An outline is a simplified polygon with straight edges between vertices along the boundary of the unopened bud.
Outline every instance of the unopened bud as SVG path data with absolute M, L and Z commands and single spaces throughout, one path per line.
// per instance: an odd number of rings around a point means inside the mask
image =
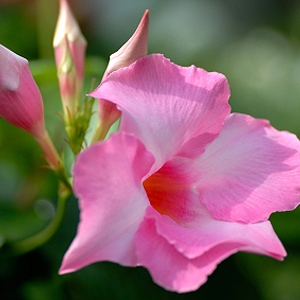
M 81 94 L 82 87 L 84 75 L 85 54 L 87 43 L 83 35 L 82 34 L 78 24 L 72 13 L 68 4 L 66 0 L 60 0 L 60 6 L 59 15 L 54 36 L 53 45 L 55 52 L 55 56 L 57 68 L 59 70 L 61 69 L 63 64 L 65 64 L 66 53 L 72 57 L 72 62 L 75 66 L 76 74 L 76 94 Z M 80 97 L 75 97 L 72 107 L 76 107 L 80 105 Z M 61 92 L 65 89 L 60 86 Z
M 113 53 L 110 57 L 109 63 L 105 72 L 103 79 L 104 79 L 112 72 L 121 68 L 129 66 L 131 64 L 148 53 L 148 39 L 149 17 L 149 10 L 146 10 L 136 30 L 132 36 L 117 52 Z
M 8 122 L 28 132 L 34 136 L 39 136 L 45 129 L 44 120 L 43 103 L 41 94 L 32 76 L 26 59 L 14 53 L 0 44 L 0 115 Z
M 63 46 L 66 35 L 69 45 L 70 51 L 74 61 L 76 68 L 77 73 L 79 77 L 83 78 L 84 74 L 84 70 L 85 52 L 87 43 L 74 16 L 73 15 L 67 2 L 67 0 L 60 0 L 60 8 L 59 15 L 54 36 L 53 45 L 55 52 L 56 63 L 58 69 L 60 64 L 61 58 L 63 51 Z
M 112 72 L 124 67 L 128 66 L 143 56 L 147 55 L 148 47 L 148 39 L 149 17 L 149 10 L 146 10 L 136 30 L 131 38 L 115 53 L 110 56 L 109 63 L 103 77 L 102 82 Z M 116 105 L 112 103 L 105 100 L 99 99 L 98 102 L 98 122 L 96 130 L 93 138 L 93 142 L 103 139 L 106 135 L 109 129 L 114 122 L 120 117 L 121 113 L 116 107 Z M 97 98 L 97 89 L 89 95 L 96 98 Z
M 51 168 L 56 169 L 61 165 L 59 156 L 45 128 L 42 96 L 32 76 L 28 66 L 28 61 L 24 58 L 14 53 L 0 44 L 0 115 L 8 122 L 24 130 L 33 135 L 41 147 L 45 154 L 45 158 Z

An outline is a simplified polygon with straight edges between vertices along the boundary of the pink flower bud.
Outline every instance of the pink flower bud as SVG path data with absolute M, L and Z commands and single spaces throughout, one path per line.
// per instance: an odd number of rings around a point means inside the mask
M 67 0 L 60 0 L 60 8 L 59 15 L 54 36 L 53 45 L 55 52 L 55 56 L 57 68 L 58 69 L 60 68 L 62 61 L 62 57 L 65 46 L 64 42 L 65 40 L 65 36 L 67 36 L 68 45 L 76 68 L 77 76 L 82 79 L 84 76 L 84 69 L 85 53 L 87 42 L 82 34 L 78 24 L 70 9 L 68 5 Z
M 133 35 L 117 52 L 112 54 L 110 57 L 109 63 L 102 79 L 102 82 L 112 72 L 117 70 L 128 66 L 143 56 L 147 55 L 148 49 L 148 39 L 149 17 L 149 10 L 146 10 L 136 30 Z M 99 117 L 96 131 L 93 138 L 93 142 L 103 139 L 107 133 L 112 124 L 119 118 L 121 114 L 119 110 L 117 109 L 115 104 L 101 99 L 99 99 L 98 104 L 98 117 Z M 89 95 L 93 97 L 97 98 L 97 89 Z
M 59 167 L 61 163 L 57 152 L 45 128 L 42 96 L 32 76 L 26 59 L 14 53 L 0 44 L 0 114 L 7 122 L 24 130 L 33 135 L 44 152 L 46 161 L 48 162 L 50 167 L 55 169 Z
M 53 44 L 55 52 L 56 66 L 57 64 L 60 91 L 63 104 L 64 113 L 64 117 L 66 124 L 70 124 L 74 118 L 76 107 L 80 107 L 80 102 L 82 90 L 84 74 L 85 53 L 87 42 L 82 34 L 78 24 L 71 11 L 66 0 L 60 0 L 60 10 L 54 37 Z
M 103 79 L 104 79 L 112 72 L 121 68 L 126 67 L 133 63 L 138 59 L 146 55 L 148 51 L 148 39 L 149 17 L 149 10 L 146 10 L 136 30 L 133 35 L 117 52 L 113 53 L 110 57 L 109 63 L 105 72 Z
M 0 44 L 0 115 L 8 122 L 28 132 L 37 138 L 41 136 L 45 130 L 42 97 L 39 90 L 30 72 L 28 65 L 28 61 L 24 58 L 14 53 Z

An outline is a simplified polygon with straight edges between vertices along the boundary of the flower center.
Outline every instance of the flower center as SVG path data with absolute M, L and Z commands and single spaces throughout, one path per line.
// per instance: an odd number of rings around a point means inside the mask
M 151 206 L 163 215 L 167 215 L 180 225 L 184 225 L 194 214 L 193 210 L 194 204 L 199 201 L 199 196 L 191 186 L 187 184 L 185 179 L 176 168 L 170 167 L 170 164 L 166 163 L 163 167 L 142 183 L 148 196 Z

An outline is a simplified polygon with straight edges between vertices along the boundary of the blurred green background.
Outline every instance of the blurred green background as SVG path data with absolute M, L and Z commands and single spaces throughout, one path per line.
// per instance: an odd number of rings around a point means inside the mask
M 86 72 L 86 87 L 93 76 L 100 80 L 110 54 L 116 51 L 133 33 L 145 9 L 150 8 L 149 53 L 161 52 L 175 63 L 188 66 L 192 64 L 210 71 L 217 71 L 225 74 L 229 81 L 232 95 L 230 101 L 233 110 L 269 120 L 276 129 L 291 131 L 300 137 L 300 1 L 280 0 L 193 0 L 189 1 L 171 0 L 72 0 L 70 4 L 88 41 Z M 226 299 L 287 300 L 300 299 L 300 210 L 273 214 L 271 220 L 276 231 L 286 248 L 288 256 L 283 263 L 267 257 L 244 253 L 239 253 L 222 262 L 205 285 L 195 292 L 181 295 L 165 291 L 153 283 L 147 271 L 142 268 L 126 268 L 110 263 L 97 263 L 72 274 L 62 276 L 56 275 L 63 255 L 75 234 L 78 221 L 77 199 L 71 198 L 65 222 L 56 236 L 42 247 L 28 254 L 15 256 L 4 247 L 0 251 L 0 299 L 41 300 L 55 299 L 60 300 L 75 299 Z M 44 164 L 40 149 L 30 135 L 0 119 L 0 245 L 29 236 L 43 228 L 52 217 L 56 203 L 57 182 L 51 172 L 40 167 Z M 55 66 L 51 44 L 58 11 L 58 0 L 22 1 L 0 0 L 0 43 L 30 60 L 30 67 L 41 90 L 44 100 L 46 124 L 57 148 L 68 152 L 62 120 L 55 112 L 61 110 Z

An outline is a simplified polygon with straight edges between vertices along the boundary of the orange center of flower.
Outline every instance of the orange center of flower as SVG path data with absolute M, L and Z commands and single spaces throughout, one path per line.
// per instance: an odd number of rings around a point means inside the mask
M 191 190 L 189 186 L 183 183 L 178 180 L 178 176 L 172 174 L 168 168 L 164 166 L 146 180 L 145 180 L 143 184 L 152 207 L 157 210 L 160 214 L 167 215 L 173 219 L 177 223 L 181 224 L 185 218 L 186 220 L 186 215 L 189 214 L 189 205 L 191 198 L 195 194 Z

